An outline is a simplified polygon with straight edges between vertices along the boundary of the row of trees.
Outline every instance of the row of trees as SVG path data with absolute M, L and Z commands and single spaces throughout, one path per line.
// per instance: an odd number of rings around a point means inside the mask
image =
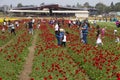
M 110 12 L 114 12 L 112 11 L 116 12 L 120 11 L 120 2 L 114 4 L 112 1 L 111 4 L 109 6 L 104 4 L 105 3 L 100 3 L 100 2 L 95 5 L 96 6 L 92 6 L 87 2 L 86 2 L 82 5 L 78 3 L 75 5 L 66 5 L 66 7 L 70 7 L 83 8 L 96 8 L 98 10 L 98 14 L 109 13 Z M 22 7 L 23 6 L 20 2 L 17 6 L 18 7 Z M 45 3 L 41 3 L 40 5 L 45 5 Z M 31 5 L 29 6 L 33 6 L 35 5 Z
M 89 5 L 89 3 L 87 2 L 85 3 L 83 4 L 85 5 L 79 5 L 81 4 L 77 3 L 76 7 L 81 8 L 81 7 L 92 8 L 96 8 L 98 10 L 98 14 L 106 13 L 113 12 L 113 11 L 116 12 L 120 11 L 120 2 L 114 4 L 112 1 L 111 4 L 109 6 L 104 4 L 105 3 L 98 3 L 94 6 Z

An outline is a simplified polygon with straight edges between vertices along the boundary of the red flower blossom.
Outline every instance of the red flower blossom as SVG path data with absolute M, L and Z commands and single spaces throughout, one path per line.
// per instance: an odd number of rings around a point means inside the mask
M 117 73 L 117 78 L 119 78 L 120 80 L 120 73 Z
M 47 80 L 46 76 L 45 78 L 44 76 L 44 80 Z
M 17 58 L 17 54 L 14 54 L 14 58 Z
M 120 78 L 117 78 L 117 80 L 120 80 Z
M 39 70 L 38 66 L 35 70 Z
M 34 80 L 34 78 L 31 78 L 31 80 Z
M 54 78 L 50 75 L 49 74 L 49 79 L 53 79 Z

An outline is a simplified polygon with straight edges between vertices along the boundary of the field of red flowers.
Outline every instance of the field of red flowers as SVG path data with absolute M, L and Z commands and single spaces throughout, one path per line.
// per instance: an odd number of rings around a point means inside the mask
M 20 27 L 16 29 L 16 31 L 17 35 L 15 36 L 8 33 L 0 34 L 0 80 L 19 80 L 19 76 L 21 73 L 24 67 L 22 66 L 24 65 L 26 60 L 25 60 L 29 53 L 28 47 L 30 47 L 32 41 L 35 34 L 39 34 L 37 36 L 37 40 L 35 44 L 35 49 L 33 64 L 31 74 L 29 74 L 30 79 L 33 80 L 119 80 L 120 74 L 120 45 L 116 44 L 115 41 L 115 37 L 113 34 L 113 30 L 116 29 L 118 30 L 118 34 L 120 34 L 119 32 L 120 30 L 119 29 L 115 27 L 114 23 L 107 22 L 103 22 L 97 23 L 102 27 L 107 27 L 105 37 L 103 40 L 104 45 L 101 47 L 95 47 L 96 38 L 95 30 L 96 32 L 95 26 L 94 28 L 92 24 L 90 30 L 89 28 L 88 40 L 88 44 L 85 44 L 81 43 L 79 36 L 79 31 L 76 25 L 72 25 L 72 28 L 69 28 L 67 24 L 67 20 L 65 21 L 65 25 L 61 26 L 70 33 L 67 36 L 67 40 L 70 42 L 67 42 L 67 46 L 65 47 L 58 47 L 57 45 L 56 38 L 54 32 L 54 26 L 49 24 L 47 19 L 43 22 L 41 22 L 41 25 L 39 29 L 36 28 L 36 24 L 35 26 L 34 24 L 34 35 L 28 34 L 28 31 L 25 27 L 25 25 L 23 25 L 24 21 L 29 21 L 27 20 L 21 20 L 20 25 Z M 7 45 L 3 48 L 1 47 L 5 45 Z

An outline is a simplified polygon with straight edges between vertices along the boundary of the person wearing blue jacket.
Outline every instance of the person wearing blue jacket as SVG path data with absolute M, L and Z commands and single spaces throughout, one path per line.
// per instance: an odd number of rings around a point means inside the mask
M 86 44 L 87 44 L 87 38 L 89 25 L 88 24 L 85 20 L 82 27 L 83 40 L 83 43 Z

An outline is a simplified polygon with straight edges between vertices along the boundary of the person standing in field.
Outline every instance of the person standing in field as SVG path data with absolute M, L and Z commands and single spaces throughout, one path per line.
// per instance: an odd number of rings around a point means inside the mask
M 97 22 L 95 18 L 93 22 L 93 23 L 95 27 Z
M 83 38 L 82 27 L 80 25 L 79 30 L 80 34 L 80 38 L 81 42 L 83 42 Z
M 32 19 L 28 22 L 29 30 L 29 34 L 32 34 L 33 36 L 33 24 Z
M 116 23 L 116 27 L 119 28 L 120 27 L 120 23 L 117 19 Z
M 5 33 L 5 27 L 3 25 L 2 29 L 2 33 Z
M 101 29 L 101 34 L 102 38 L 104 38 L 106 30 L 106 27 L 105 27 Z
M 116 43 L 119 45 L 120 44 L 120 40 L 117 30 L 114 30 L 115 42 Z
M 59 27 L 58 23 L 56 23 L 54 29 L 55 27 L 55 33 L 56 35 L 59 31 Z
M 16 20 L 15 22 L 15 26 L 16 28 L 19 27 L 19 21 Z
M 96 37 L 97 39 L 100 33 L 101 33 L 100 26 L 98 24 L 96 27 Z
M 38 30 L 40 27 L 40 21 L 38 21 L 37 26 Z
M 57 45 L 60 46 L 61 45 L 60 38 L 60 32 L 58 23 L 56 23 L 54 29 L 55 27 L 55 34 L 57 41 Z
M 86 22 L 86 20 L 83 22 L 82 29 L 83 41 L 84 44 L 87 44 L 87 38 L 88 32 L 89 24 L 90 23 Z
M 97 25 L 96 28 L 97 29 L 96 34 L 97 32 L 96 38 L 97 38 L 96 42 L 96 46 L 94 47 L 98 47 L 99 45 L 103 45 L 103 43 L 101 37 L 101 31 L 99 25 Z
M 7 24 L 7 22 L 5 18 L 4 17 L 3 24 L 4 29 L 5 28 Z
M 4 17 L 2 29 L 2 33 L 6 32 L 5 31 L 6 26 L 7 24 L 5 19 Z
M 59 31 L 60 29 L 60 37 L 59 35 L 60 39 L 60 46 L 62 44 L 63 36 L 64 38 L 65 30 L 64 29 L 60 27 Z
M 11 34 L 12 34 L 16 35 L 15 31 L 15 27 L 14 22 L 11 22 L 10 24 L 11 30 Z
M 11 26 L 11 21 L 9 19 L 7 23 L 8 28 L 8 32 L 11 33 L 11 27 L 10 24 Z
M 66 46 L 67 38 L 67 34 L 70 34 L 67 32 L 65 32 L 63 36 L 61 46 L 67 47 Z
M 98 45 L 103 45 L 102 39 L 101 38 L 101 34 L 99 34 L 97 39 L 96 42 L 96 47 L 100 46 Z
M 68 22 L 68 27 L 71 28 L 72 21 L 70 19 Z

